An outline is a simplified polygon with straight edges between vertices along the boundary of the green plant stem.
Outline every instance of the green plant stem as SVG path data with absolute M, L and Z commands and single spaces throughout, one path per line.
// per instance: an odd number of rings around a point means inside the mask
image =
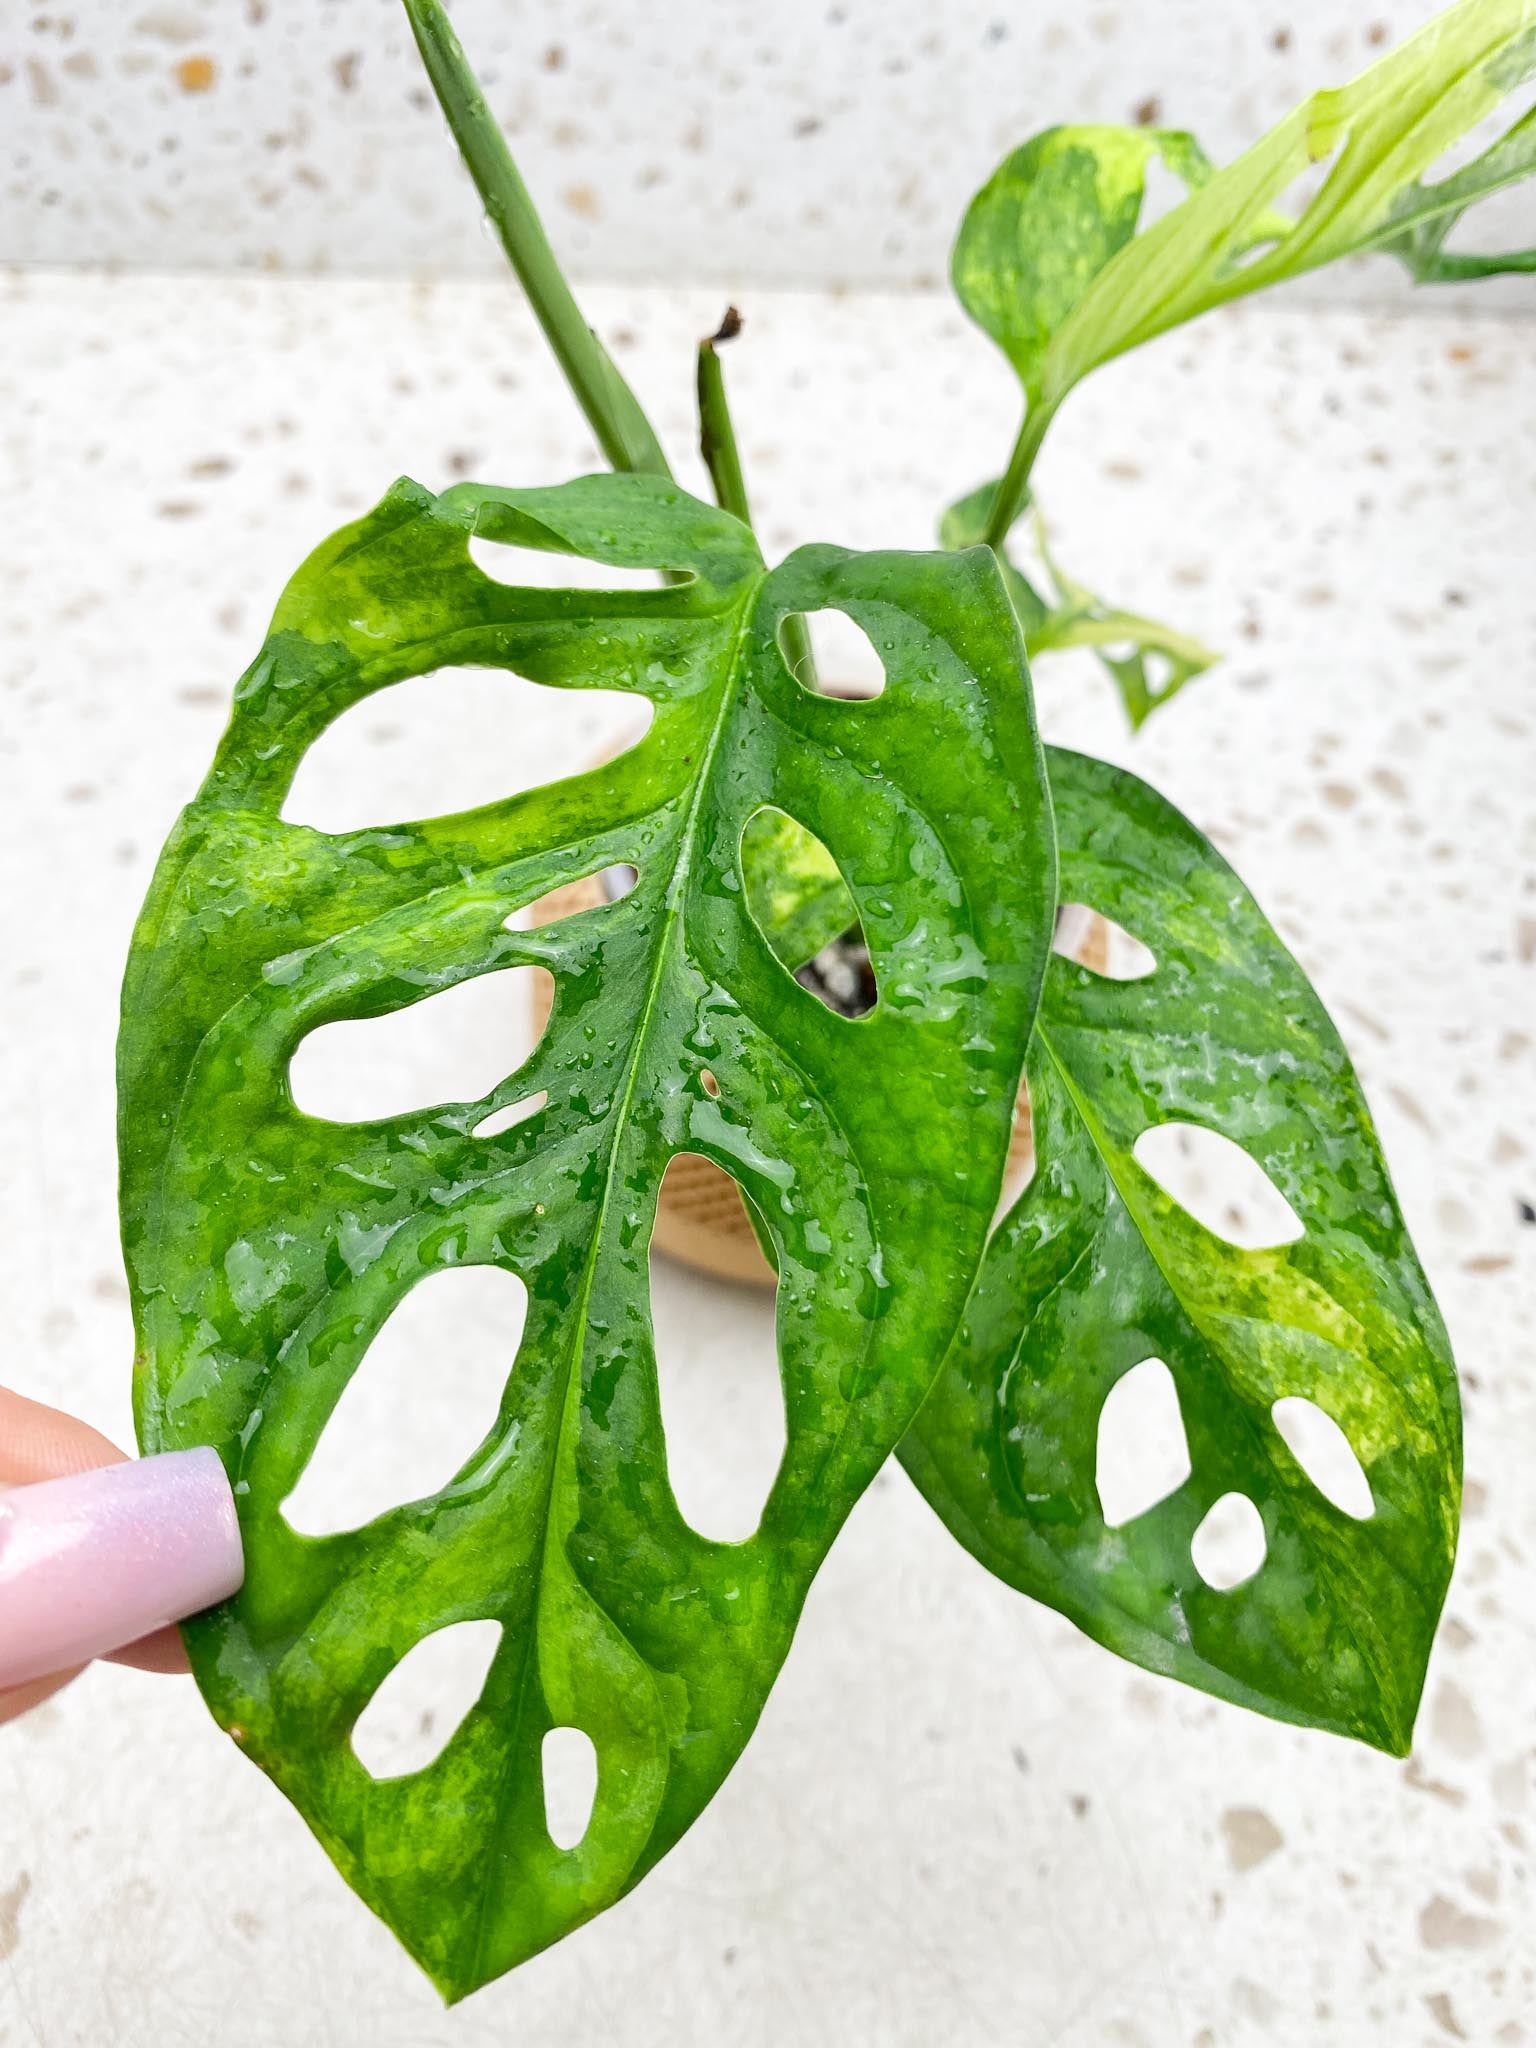
M 585 319 L 563 275 L 511 153 L 438 0 L 405 0 L 406 11 L 429 78 L 481 200 L 567 380 L 613 469 L 671 476 L 670 468 L 657 437 L 636 396 Z
M 733 338 L 742 324 L 734 308 L 729 308 L 717 334 L 701 341 L 698 348 L 697 383 L 701 455 L 710 477 L 717 504 L 751 528 L 752 518 L 717 343 Z M 817 670 L 806 616 L 797 612 L 786 616 L 780 630 L 780 642 L 787 662 L 797 679 L 808 689 L 817 689 Z
M 716 342 L 719 336 L 702 340 L 698 347 L 697 382 L 701 454 L 711 479 L 718 505 L 750 527 L 752 520 Z
M 983 537 L 985 544 L 1000 550 L 1027 501 L 1033 464 L 1057 408 L 1036 400 L 1031 403 L 1009 459 L 1008 465 L 997 487 Z

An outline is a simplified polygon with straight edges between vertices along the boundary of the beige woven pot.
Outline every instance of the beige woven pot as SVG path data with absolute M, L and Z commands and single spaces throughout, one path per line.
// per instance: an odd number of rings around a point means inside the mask
M 772 1287 L 776 1280 L 759 1246 L 735 1181 L 723 1170 L 694 1154 L 676 1155 L 664 1175 L 652 1242 L 668 1255 L 688 1265 L 722 1277 Z M 1027 1181 L 1033 1165 L 1032 1123 L 1027 1087 L 1020 1082 L 1001 1201 L 1007 1205 Z M 606 898 L 599 877 L 590 876 L 551 893 L 531 907 L 534 921 L 540 925 L 599 906 Z M 1107 929 L 1095 914 L 1071 905 L 1063 920 L 1073 911 L 1089 922 L 1064 945 L 1082 964 L 1101 968 L 1107 956 Z M 537 977 L 533 999 L 535 1038 L 546 1028 L 552 1003 L 553 985 L 548 976 Z

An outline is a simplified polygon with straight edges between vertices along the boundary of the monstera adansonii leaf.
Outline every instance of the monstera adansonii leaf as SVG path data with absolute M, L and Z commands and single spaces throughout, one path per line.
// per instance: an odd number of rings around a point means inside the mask
M 1193 136 L 1180 130 L 1081 123 L 1049 127 L 1006 156 L 968 205 L 952 254 L 951 279 L 964 310 L 1006 353 L 1033 403 L 1040 390 L 1043 361 L 1054 336 L 1101 271 L 1136 235 L 1149 170 L 1157 157 L 1192 190 L 1209 180 L 1213 167 Z
M 217 1446 L 238 1497 L 249 1574 L 241 1594 L 188 1629 L 195 1675 L 216 1717 L 295 1803 L 344 1873 L 452 1999 L 584 1922 L 631 1887 L 694 1821 L 743 1747 L 789 1645 L 809 1582 L 848 1511 L 906 1429 L 952 1336 L 987 1233 L 1051 930 L 1055 851 L 1022 645 L 991 556 L 802 550 L 766 573 L 748 529 L 657 479 L 619 475 L 526 492 L 461 485 L 436 498 L 408 482 L 310 557 L 285 592 L 204 786 L 172 830 L 133 941 L 120 1042 L 121 1209 L 137 1326 L 136 1413 L 143 1450 Z M 684 1521 L 668 1484 L 648 1298 L 648 1242 L 662 1169 L 687 1150 L 735 1174 L 773 1241 L 787 1445 L 756 1534 L 740 1544 L 705 1540 Z M 464 663 L 506 669 L 544 685 L 629 690 L 655 707 L 645 739 L 609 765 L 462 815 L 329 836 L 280 818 L 303 752 L 349 705 L 399 680 Z M 389 1313 L 425 1275 L 478 1261 L 522 1278 L 527 1322 L 494 1429 L 450 1484 L 346 1534 L 302 1538 L 282 1513 L 342 1391 Z M 533 1055 L 486 1097 L 351 1126 L 299 1113 L 287 1077 L 300 1039 L 331 1020 L 377 1016 L 523 962 L 553 973 L 553 1016 Z M 835 1016 L 778 963 L 743 901 L 741 836 L 764 804 L 800 821 L 832 850 L 855 902 L 880 985 L 877 1007 L 857 1022 Z M 433 1631 L 474 1618 L 503 1630 L 482 1695 L 434 1763 L 412 1776 L 373 1778 L 354 1754 L 350 1731 L 391 1668 Z M 801 688 L 780 656 L 781 619 L 823 605 L 844 609 L 883 651 L 888 681 L 875 701 L 842 703 Z M 471 560 L 471 535 L 670 575 L 666 586 L 624 591 L 507 588 Z M 545 1828 L 541 1738 L 569 1725 L 596 1745 L 597 1795 L 585 1837 L 562 1851 Z M 623 898 L 539 929 L 513 929 L 519 912 L 562 884 L 623 863 L 639 877 Z M 474 1134 L 496 1109 L 544 1093 L 545 1106 L 497 1135 Z
M 1458 0 L 1344 85 L 1312 93 L 1233 162 L 1214 170 L 1176 134 L 1174 155 L 1158 130 L 1137 151 L 1124 130 L 1088 128 L 1048 131 L 1029 148 L 1047 145 L 1077 166 L 1070 180 L 1059 173 L 1052 207 L 1041 205 L 1042 180 L 1019 175 L 1027 152 L 1015 152 L 973 202 L 955 251 L 954 283 L 966 309 L 1010 357 L 1024 385 L 1037 436 L 1073 387 L 1096 367 L 1202 313 L 1354 253 L 1390 244 L 1405 256 L 1438 254 L 1432 223 L 1531 172 L 1529 117 L 1460 173 L 1426 184 L 1428 174 L 1536 71 L 1536 9 L 1530 0 Z M 1190 189 L 1177 205 L 1137 233 L 1141 182 L 1156 146 Z M 1319 181 L 1295 214 L 1284 210 L 1293 188 L 1311 172 Z M 1495 258 L 1484 268 L 1521 267 L 1519 259 Z M 1064 254 L 1054 258 L 1051 238 L 1061 238 Z
M 1042 368 L 1052 339 L 1099 273 L 1135 237 L 1149 169 L 1158 158 L 1192 191 L 1207 182 L 1213 169 L 1194 137 L 1180 130 L 1076 124 L 1047 129 L 1010 154 L 971 201 L 954 247 L 951 269 L 956 293 L 969 316 L 998 343 L 1020 376 L 1030 413 L 1039 421 Z M 1144 615 L 1105 603 L 1047 557 L 1044 565 L 1055 591 L 1040 590 L 1007 552 L 1008 535 L 994 536 L 1030 654 L 1083 645 L 1094 650 L 1119 693 L 1133 730 L 1217 658 L 1195 639 Z M 989 482 L 948 508 L 940 526 L 945 546 L 970 546 L 986 535 L 997 487 Z
M 1138 979 L 1112 980 L 1060 956 L 1051 962 L 1027 1066 L 1038 1159 L 1033 1179 L 994 1235 L 957 1339 L 901 1457 L 954 1535 L 995 1573 L 1136 1663 L 1270 1714 L 1405 1752 L 1454 1552 L 1460 1469 L 1459 1403 L 1446 1334 L 1412 1249 L 1357 1081 L 1321 1002 L 1233 872 L 1186 819 L 1137 778 L 1054 748 L 1047 755 L 1059 837 L 1062 899 L 1092 907 L 1152 950 L 1156 965 Z M 1137 1163 L 1137 1138 L 1162 1123 L 1195 1124 L 1235 1142 L 1266 1172 L 1304 1227 L 1299 1239 L 1265 1250 L 1240 1250 L 1201 1225 Z M 1171 1372 L 1187 1442 L 1189 1478 L 1159 1504 L 1111 1528 L 1096 1489 L 1097 1434 L 1105 1399 L 1124 1373 L 1151 1358 Z M 1276 1423 L 1276 1402 L 1311 1402 L 1343 1430 L 1368 1480 L 1373 1511 L 1357 1520 L 1316 1488 Z M 1191 1561 L 1197 1527 L 1221 1497 L 1236 1493 L 1258 1508 L 1267 1554 L 1254 1576 L 1216 1591 Z

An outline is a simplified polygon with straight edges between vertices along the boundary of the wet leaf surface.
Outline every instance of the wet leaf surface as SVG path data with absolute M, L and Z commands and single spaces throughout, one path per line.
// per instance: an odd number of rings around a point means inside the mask
M 314 553 L 288 586 L 204 786 L 171 833 L 140 920 L 125 982 L 119 1073 L 123 1224 L 138 1334 L 135 1411 L 145 1451 L 214 1443 L 236 1485 L 249 1571 L 239 1597 L 188 1627 L 195 1674 L 217 1718 L 293 1800 L 350 1881 L 451 1997 L 461 1996 L 594 1915 L 640 1878 L 697 1817 L 746 1741 L 790 1641 L 809 1582 L 847 1512 L 907 1427 L 953 1334 L 1000 1186 L 1013 1098 L 1049 943 L 1055 890 L 1048 807 L 1020 640 L 990 554 L 864 555 L 811 547 L 765 573 L 748 530 L 653 477 L 617 476 L 524 493 L 463 484 L 436 499 L 408 482 Z M 787 1447 L 755 1536 L 739 1545 L 704 1540 L 682 1519 L 667 1482 L 647 1288 L 655 1194 L 668 1158 L 687 1150 L 723 1166 L 746 1192 L 775 1260 Z M 628 689 L 656 706 L 647 737 L 620 760 L 473 812 L 328 836 L 279 817 L 304 750 L 351 705 L 398 680 L 462 663 L 508 669 L 551 687 Z M 281 1512 L 370 1339 L 424 1276 L 475 1262 L 503 1267 L 527 1285 L 526 1325 L 493 1428 L 448 1485 L 349 1532 L 306 1539 Z M 305 1034 L 338 1019 L 382 1015 L 465 981 L 533 963 L 554 975 L 554 1014 L 533 1055 L 485 1095 L 349 1125 L 302 1115 L 289 1094 L 288 1064 Z M 742 833 L 766 804 L 780 809 L 830 850 L 866 937 L 881 998 L 857 1023 L 833 1014 L 777 960 L 745 904 Z M 351 1730 L 394 1667 L 437 1630 L 490 1620 L 502 1629 L 483 1692 L 427 1769 L 375 1779 L 353 1753 Z M 800 689 L 778 651 L 778 621 L 829 604 L 846 611 L 880 648 L 888 683 L 878 703 L 844 704 Z M 471 535 L 673 575 L 653 590 L 517 589 L 486 578 L 467 551 Z M 596 1801 L 579 1843 L 558 1848 L 547 1827 L 540 1754 L 553 1729 L 579 1730 L 596 1747 Z M 623 897 L 533 930 L 507 921 L 558 886 L 621 865 L 638 877 Z M 534 1105 L 510 1129 L 475 1131 L 514 1102 Z
M 1317 997 L 1236 876 L 1197 831 L 1143 782 L 1084 757 L 1051 749 L 1047 755 L 1060 842 L 1062 895 L 1111 916 L 1155 953 L 1155 970 L 1134 981 L 1111 980 L 1065 958 L 1052 959 L 1028 1064 L 1037 1163 L 1033 1179 L 994 1235 L 956 1342 L 901 1457 L 957 1538 L 1003 1580 L 1056 1608 L 1122 1656 L 1229 1700 L 1405 1753 L 1455 1547 L 1460 1471 L 1459 1397 L 1445 1332 L 1403 1224 L 1367 1109 L 1343 1047 Z M 1199 1125 L 1239 1144 L 1296 1212 L 1303 1235 L 1265 1250 L 1241 1250 L 1199 1223 L 1135 1161 L 1138 1137 L 1172 1121 Z M 1117 1527 L 1108 1526 L 1095 1482 L 1101 1411 L 1121 1378 L 1152 1357 L 1172 1373 L 1192 1471 L 1170 1495 Z M 1310 1401 L 1339 1426 L 1370 1487 L 1371 1513 L 1333 1504 L 1294 1455 L 1276 1403 Z M 1218 1505 L 1236 1500 L 1258 1509 L 1261 1563 L 1198 1570 L 1190 1550 Z

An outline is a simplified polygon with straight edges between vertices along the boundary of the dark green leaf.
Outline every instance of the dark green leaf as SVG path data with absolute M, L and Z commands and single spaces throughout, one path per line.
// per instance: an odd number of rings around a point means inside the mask
M 238 1598 L 188 1628 L 194 1672 L 216 1716 L 295 1802 L 349 1880 L 455 1998 L 587 1920 L 636 1882 L 692 1823 L 742 1748 L 788 1646 L 810 1580 L 847 1511 L 908 1425 L 956 1324 L 995 1201 L 1054 905 L 1051 831 L 1022 649 L 990 555 L 861 555 L 810 547 L 767 575 L 746 528 L 653 477 L 621 476 L 520 493 L 463 485 L 436 499 L 408 483 L 316 551 L 286 590 L 208 778 L 165 848 L 132 946 L 120 1047 L 122 1210 L 137 1326 L 136 1412 L 144 1450 L 215 1444 L 236 1487 L 249 1571 Z M 682 1519 L 667 1482 L 648 1303 L 646 1256 L 665 1162 L 686 1149 L 734 1173 L 773 1242 L 788 1445 L 756 1535 L 740 1545 L 703 1540 Z M 618 762 L 470 813 L 328 837 L 277 815 L 304 750 L 350 705 L 397 680 L 464 663 L 514 670 L 543 685 L 630 689 L 656 706 L 651 732 Z M 449 1486 L 342 1536 L 302 1539 L 281 1512 L 366 1346 L 407 1290 L 445 1267 L 498 1265 L 527 1283 L 527 1327 L 494 1430 Z M 547 965 L 556 987 L 551 1024 L 532 1056 L 488 1095 L 365 1124 L 325 1123 L 294 1108 L 287 1066 L 303 1036 L 333 1019 L 378 1016 L 518 962 Z M 878 1008 L 857 1024 L 836 1017 L 784 972 L 746 910 L 739 852 L 744 827 L 769 802 L 824 838 L 851 890 L 881 983 Z M 357 1718 L 397 1662 L 433 1631 L 483 1617 L 503 1626 L 484 1692 L 434 1763 L 411 1777 L 373 1779 L 349 1743 Z M 876 703 L 846 704 L 804 691 L 785 670 L 776 632 L 785 613 L 842 606 L 883 648 L 888 686 Z M 641 592 L 504 588 L 470 562 L 471 533 L 682 578 Z M 596 1807 L 579 1846 L 557 1850 L 543 1821 L 541 1738 L 564 1724 L 586 1731 L 599 1753 Z M 508 917 L 562 884 L 623 862 L 639 873 L 624 899 L 537 929 L 508 929 Z M 546 1106 L 492 1137 L 474 1134 L 489 1114 L 543 1091 Z
M 1459 1402 L 1445 1333 L 1405 1229 L 1355 1076 L 1318 998 L 1234 874 L 1189 823 L 1135 777 L 1054 749 L 1047 755 L 1061 851 L 1061 896 L 1103 913 L 1154 951 L 1156 968 L 1142 980 L 1113 981 L 1058 957 L 1049 972 L 1028 1065 L 1038 1163 L 1033 1180 L 994 1236 L 955 1345 L 901 1456 L 957 1538 L 1005 1581 L 1052 1605 L 1122 1656 L 1230 1700 L 1405 1752 L 1454 1551 L 1460 1466 Z M 1239 1250 L 1200 1225 L 1136 1161 L 1140 1134 L 1170 1121 L 1223 1133 L 1260 1164 L 1305 1227 L 1300 1239 L 1271 1250 Z M 1192 1476 L 1160 1504 L 1111 1529 L 1096 1490 L 1097 1431 L 1105 1398 L 1123 1374 L 1150 1357 L 1172 1370 L 1190 1456 Z M 1369 1481 L 1375 1513 L 1359 1522 L 1325 1500 L 1286 1447 L 1272 1413 L 1285 1396 L 1313 1402 L 1342 1427 Z M 1193 1567 L 1190 1542 L 1207 1511 L 1229 1491 L 1247 1495 L 1262 1516 L 1268 1559 L 1247 1583 L 1216 1592 Z

